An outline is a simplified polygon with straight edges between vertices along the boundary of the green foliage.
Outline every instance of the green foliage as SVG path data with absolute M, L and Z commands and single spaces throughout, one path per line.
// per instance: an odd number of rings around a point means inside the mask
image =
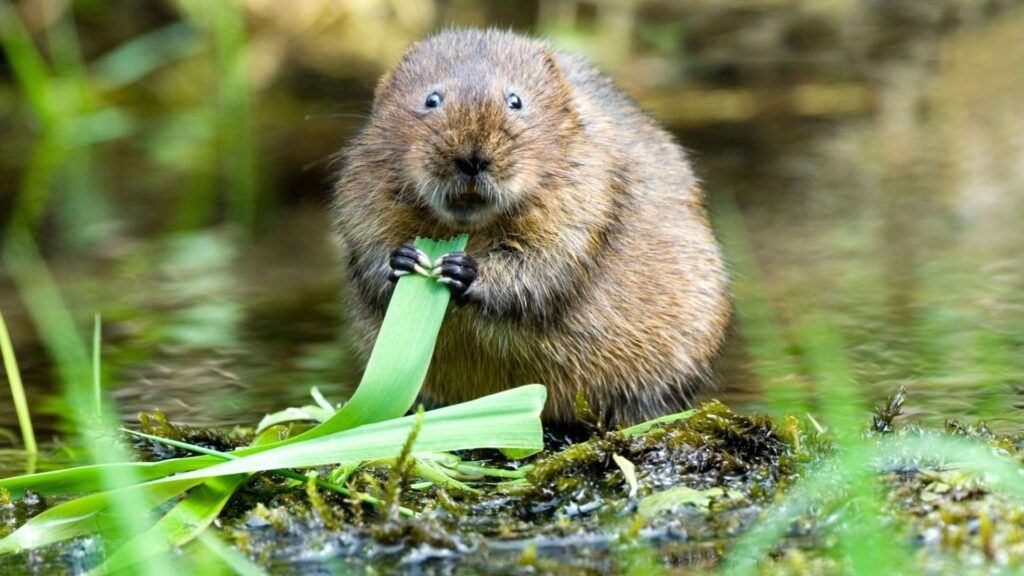
M 412 407 L 426 374 L 451 292 L 433 279 L 414 274 L 402 277 L 396 287 L 359 387 L 345 405 L 322 424 L 290 441 L 295 442 L 349 429 L 362 424 L 394 418 L 406 412 Z M 468 241 L 467 236 L 463 235 L 438 243 L 418 238 L 415 244 L 433 260 L 446 253 L 462 250 Z
M 2 313 L 0 313 L 0 350 L 18 420 L 26 453 L 37 453 L 37 446 L 26 397 L 19 369 L 10 338 Z
M 1024 498 L 1019 464 L 994 456 L 988 446 L 946 437 L 905 436 L 898 439 L 866 437 L 866 426 L 870 413 L 842 337 L 824 313 L 825 302 L 807 301 L 800 317 L 788 319 L 788 330 L 783 328 L 763 291 L 737 208 L 725 199 L 716 207 L 728 255 L 735 268 L 738 322 L 773 414 L 812 413 L 825 425 L 824 436 L 836 446 L 833 454 L 810 465 L 800 479 L 775 504 L 764 511 L 760 522 L 737 540 L 725 558 L 721 572 L 728 575 L 755 574 L 789 532 L 792 526 L 812 508 L 837 512 L 839 521 L 832 524 L 836 544 L 825 551 L 851 574 L 912 573 L 916 571 L 908 528 L 884 511 L 885 497 L 879 482 L 878 462 L 882 454 L 899 461 L 919 462 L 932 457 L 984 476 L 997 488 Z M 886 409 L 890 422 L 880 432 L 891 432 L 891 418 L 898 414 L 903 395 L 897 394 Z M 797 374 L 806 374 L 808 385 L 803 384 Z M 801 351 L 797 359 L 788 350 Z
M 397 459 L 396 466 L 403 468 L 406 462 L 426 478 L 451 487 L 467 487 L 432 462 L 437 452 L 481 448 L 502 448 L 531 453 L 542 449 L 541 413 L 546 395 L 543 385 L 525 386 L 455 406 L 400 418 L 412 405 L 422 384 L 450 296 L 448 289 L 433 279 L 413 275 L 399 280 L 360 387 L 346 404 L 313 429 L 285 441 L 276 441 L 277 429 L 268 429 L 251 447 L 228 454 L 192 447 L 205 455 L 150 464 L 120 462 L 0 480 L 0 486 L 16 493 L 28 488 L 48 494 L 102 490 L 55 506 L 36 516 L 0 542 L 0 554 L 27 549 L 94 532 L 113 536 L 119 533 L 132 536 L 111 554 L 104 569 L 121 570 L 194 539 L 215 519 L 227 501 L 250 473 L 354 462 Z M 139 529 L 139 515 L 188 490 L 188 494 L 149 528 Z M 432 258 L 464 247 L 468 238 L 463 236 L 442 243 L 419 239 L 416 244 Z M 107 512 L 124 506 L 125 501 L 133 504 L 120 517 Z M 71 386 L 67 393 L 82 397 L 78 387 Z M 74 350 L 73 326 L 67 344 Z M 320 485 L 348 492 L 331 484 L 316 482 Z M 94 375 L 93 388 L 98 389 L 100 379 Z M 163 439 L 168 443 L 188 447 L 184 443 Z M 413 461 L 421 452 L 426 456 L 422 461 Z M 62 327 L 55 320 L 45 326 Z M 133 514 L 130 525 L 123 516 Z M 59 300 L 55 292 L 45 297 Z

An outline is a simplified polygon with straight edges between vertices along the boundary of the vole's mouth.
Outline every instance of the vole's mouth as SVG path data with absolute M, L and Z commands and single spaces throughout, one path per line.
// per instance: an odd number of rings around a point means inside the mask
M 450 195 L 444 202 L 442 208 L 445 215 L 461 223 L 467 223 L 480 218 L 490 211 L 492 204 L 477 188 L 481 187 L 476 178 L 469 178 Z

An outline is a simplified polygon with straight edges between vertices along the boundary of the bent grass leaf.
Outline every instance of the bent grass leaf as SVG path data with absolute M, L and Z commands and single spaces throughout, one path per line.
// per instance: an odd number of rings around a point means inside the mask
M 147 481 L 166 477 L 176 473 L 188 471 L 218 463 L 220 459 L 204 456 L 174 459 L 157 462 L 129 462 L 116 464 L 94 465 L 0 479 L 0 488 L 7 490 L 14 498 L 19 496 L 28 489 L 43 496 L 80 493 L 88 493 L 118 487 L 107 485 L 111 478 L 124 480 L 124 487 L 130 486 L 134 480 Z
M 193 489 L 152 527 L 145 532 L 131 539 L 116 549 L 96 572 L 101 573 L 118 573 L 148 557 L 155 556 L 169 551 L 172 547 L 182 545 L 192 540 L 208 527 L 216 518 L 227 502 L 237 489 L 249 476 L 248 474 L 235 475 L 209 479 Z
M 546 389 L 541 385 L 528 385 L 460 404 L 424 413 L 422 428 L 416 440 L 412 453 L 485 448 L 511 448 L 533 453 L 543 448 L 542 429 L 539 417 L 546 398 Z M 171 480 L 204 478 L 248 472 L 255 472 L 285 468 L 304 468 L 358 460 L 373 460 L 397 457 L 413 426 L 415 415 L 364 426 L 293 444 L 277 445 L 267 450 L 176 476 Z
M 55 543 L 66 539 L 97 532 L 106 532 L 119 524 L 119 518 L 107 510 L 121 499 L 131 498 L 151 509 L 201 483 L 199 479 L 165 479 L 158 483 L 154 482 L 91 494 L 53 507 L 32 518 L 17 530 L 0 541 L 0 555 Z
M 427 372 L 437 338 L 450 297 L 450 290 L 432 279 L 415 274 L 400 278 L 391 299 L 376 342 L 357 390 L 345 405 L 322 424 L 286 442 L 293 443 L 356 427 L 368 423 L 378 422 L 402 416 L 413 406 Z M 415 244 L 433 261 L 446 253 L 463 250 L 468 242 L 466 234 L 441 242 L 418 238 Z

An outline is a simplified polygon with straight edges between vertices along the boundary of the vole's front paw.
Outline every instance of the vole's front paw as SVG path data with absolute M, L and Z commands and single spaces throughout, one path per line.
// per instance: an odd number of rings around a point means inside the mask
M 477 277 L 477 262 L 469 255 L 462 251 L 445 254 L 439 259 L 440 263 L 433 271 L 439 282 L 448 286 L 451 292 L 453 300 L 457 305 L 463 305 L 469 301 L 469 289 Z
M 417 273 L 426 276 L 430 276 L 433 266 L 430 260 L 424 252 L 411 243 L 405 243 L 396 249 L 391 253 L 389 261 L 390 269 L 388 277 L 390 281 L 395 282 L 401 277 L 413 273 Z

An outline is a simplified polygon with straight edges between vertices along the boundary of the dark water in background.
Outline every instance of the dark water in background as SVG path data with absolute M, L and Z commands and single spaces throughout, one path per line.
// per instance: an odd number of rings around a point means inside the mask
M 721 117 L 705 121 L 670 114 L 656 92 L 640 98 L 670 124 L 695 157 L 716 221 L 735 204 L 755 260 L 759 292 L 767 299 L 783 333 L 810 306 L 820 307 L 847 342 L 858 385 L 874 403 L 903 383 L 911 390 L 910 417 L 930 426 L 954 417 L 972 422 L 993 399 L 1000 408 L 990 423 L 1002 430 L 1024 431 L 1024 90 L 1024 14 L 1019 10 L 948 33 L 891 39 L 889 57 L 872 60 L 869 71 L 829 85 L 840 89 L 808 94 L 798 72 L 769 74 L 717 65 L 713 49 L 704 61 L 714 74 L 739 78 L 726 87 L 682 93 L 720 105 Z M 331 400 L 343 400 L 359 376 L 340 345 L 339 276 L 326 213 L 327 169 L 320 166 L 277 181 L 312 192 L 279 194 L 289 198 L 251 241 L 223 229 L 153 237 L 146 229 L 165 218 L 166 201 L 134 196 L 121 199 L 125 215 L 114 240 L 86 256 L 49 249 L 47 258 L 84 332 L 95 310 L 104 316 L 106 379 L 125 419 L 140 410 L 161 409 L 173 420 L 199 425 L 253 424 L 266 412 L 307 402 L 309 386 L 317 385 Z M 57 379 L 5 270 L 0 273 L 0 304 L 13 335 L 42 441 L 61 431 Z M 762 409 L 762 383 L 754 376 L 759 358 L 747 348 L 742 326 L 724 364 L 719 388 L 708 392 L 742 411 Z M 326 121 L 296 122 L 294 132 L 269 136 L 285 142 L 311 132 L 323 158 L 353 130 L 352 119 L 331 119 L 314 105 L 305 113 Z M 11 404 L 0 401 L 0 427 L 17 431 Z M 114 180 L 134 177 L 130 168 L 115 168 Z

